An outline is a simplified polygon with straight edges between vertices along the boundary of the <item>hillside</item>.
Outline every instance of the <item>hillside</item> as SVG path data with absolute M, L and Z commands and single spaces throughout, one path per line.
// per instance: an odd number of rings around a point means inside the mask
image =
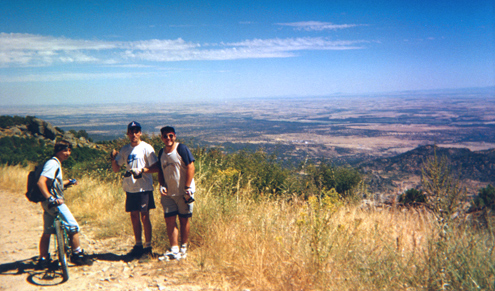
M 474 191 L 479 187 L 488 184 L 495 184 L 495 149 L 479 151 L 474 151 L 464 148 L 444 148 L 431 145 L 426 145 L 412 150 L 396 156 L 358 163 L 352 165 L 358 168 L 367 175 L 372 192 L 389 192 L 403 186 L 405 181 L 407 188 L 418 186 L 417 182 L 421 174 L 423 163 L 428 157 L 433 157 L 436 151 L 437 157 L 446 157 L 448 160 L 454 175 Z
M 68 131 L 66 132 L 59 128 L 54 126 L 50 123 L 41 119 L 31 116 L 23 117 L 13 116 L 15 117 L 5 116 L 0 116 L 0 138 L 13 136 L 23 138 L 34 138 L 48 142 L 55 142 L 56 139 L 63 139 L 71 142 L 73 146 L 82 147 L 90 147 L 94 148 L 97 147 L 91 140 L 84 131 L 77 132 L 73 131 Z
M 466 148 L 456 148 L 436 147 L 432 145 L 418 147 L 414 149 L 395 156 L 351 163 L 351 166 L 363 173 L 368 187 L 369 193 L 383 195 L 395 194 L 409 188 L 417 188 L 420 184 L 421 171 L 423 163 L 428 157 L 434 157 L 435 151 L 438 157 L 444 156 L 449 160 L 453 173 L 464 182 L 471 194 L 475 194 L 479 188 L 484 187 L 488 184 L 495 184 L 495 149 L 476 151 L 472 151 Z M 0 147 L 7 147 L 9 151 L 4 151 L 9 157 L 0 161 L 12 160 L 12 156 L 20 155 L 29 160 L 33 161 L 36 159 L 28 157 L 32 150 L 38 148 L 38 143 L 53 143 L 57 139 L 65 139 L 71 142 L 74 146 L 83 150 L 90 148 L 100 148 L 97 144 L 93 143 L 84 130 L 77 132 L 73 130 L 65 131 L 44 120 L 34 117 L 0 116 Z M 31 139 L 30 143 L 21 147 L 15 140 L 8 140 L 8 138 L 16 138 Z M 105 161 L 99 161 L 94 153 L 93 162 L 98 163 L 105 163 Z M 41 156 L 39 152 L 30 156 Z M 102 166 L 93 166 L 97 168 Z M 335 161 L 339 159 L 331 159 Z

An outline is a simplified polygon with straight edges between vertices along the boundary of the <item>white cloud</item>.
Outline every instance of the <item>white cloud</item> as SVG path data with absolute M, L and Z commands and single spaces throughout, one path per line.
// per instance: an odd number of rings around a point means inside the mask
M 283 58 L 296 56 L 296 51 L 311 50 L 338 50 L 359 49 L 364 48 L 360 45 L 367 41 L 332 41 L 325 38 L 315 37 L 278 39 L 255 39 L 238 42 L 225 43 L 203 44 L 185 41 L 180 38 L 173 40 L 166 39 L 162 40 L 158 39 L 128 42 L 97 41 L 79 40 L 27 34 L 5 33 L 0 33 L 0 67 L 29 67 L 52 66 L 59 64 L 88 64 L 119 65 L 139 64 L 144 61 L 159 62 L 198 60 L 227 60 L 257 58 Z
M 299 30 L 312 31 L 335 30 L 356 27 L 356 26 L 360 26 L 362 25 L 354 24 L 334 24 L 330 22 L 308 21 L 303 22 L 283 23 L 278 23 L 275 25 L 294 27 L 294 29 Z
M 48 66 L 58 62 L 65 63 L 70 63 L 75 62 L 79 63 L 92 62 L 98 62 L 101 60 L 84 52 L 91 52 L 114 49 L 118 47 L 119 43 L 113 42 L 78 40 L 28 34 L 12 33 L 0 33 L 0 67 L 13 66 Z

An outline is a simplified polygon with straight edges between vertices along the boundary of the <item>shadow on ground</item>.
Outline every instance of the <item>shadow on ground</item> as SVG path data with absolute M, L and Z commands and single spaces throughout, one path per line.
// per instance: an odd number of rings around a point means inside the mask
M 51 261 L 47 268 L 42 269 L 37 266 L 38 255 L 30 258 L 9 263 L 0 264 L 0 276 L 12 276 L 28 274 L 27 281 L 32 284 L 40 286 L 52 286 L 61 284 L 64 282 L 60 268 L 57 260 Z M 136 258 L 126 255 L 118 255 L 111 253 L 103 253 L 101 254 L 93 254 L 88 256 L 93 260 L 106 261 L 111 261 L 115 262 L 118 261 L 129 262 Z M 70 268 L 77 267 L 77 266 L 71 264 Z

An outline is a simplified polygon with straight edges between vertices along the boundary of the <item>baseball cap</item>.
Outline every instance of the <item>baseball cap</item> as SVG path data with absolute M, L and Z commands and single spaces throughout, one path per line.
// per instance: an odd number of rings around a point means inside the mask
M 161 133 L 162 134 L 171 132 L 175 134 L 175 129 L 173 127 L 169 126 L 164 126 L 166 127 L 162 127 L 160 131 Z
M 141 129 L 141 125 L 137 122 L 135 121 L 131 121 L 133 122 L 129 123 L 128 128 L 128 130 L 135 128 L 137 128 Z

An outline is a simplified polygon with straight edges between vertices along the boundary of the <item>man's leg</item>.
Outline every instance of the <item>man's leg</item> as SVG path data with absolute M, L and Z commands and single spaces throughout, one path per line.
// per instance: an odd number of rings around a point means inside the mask
M 189 218 L 185 217 L 179 217 L 180 224 L 181 240 L 181 244 L 183 244 L 183 245 L 188 243 L 188 238 L 190 229 L 190 225 Z
M 50 235 L 51 234 L 47 234 L 43 233 L 40 239 L 39 249 L 40 257 L 40 258 L 44 258 L 47 259 L 49 254 L 48 249 L 49 249 Z
M 167 233 L 171 247 L 176 246 L 178 247 L 178 230 L 176 220 L 176 216 L 171 216 L 173 217 L 166 217 L 165 220 L 167 229 Z
M 152 253 L 151 249 L 152 231 L 152 227 L 150 219 L 149 211 L 145 211 L 147 212 L 141 212 L 141 219 L 143 226 L 144 231 L 145 243 L 144 247 L 145 253 Z
M 140 211 L 133 211 L 131 212 L 130 213 L 131 221 L 132 223 L 135 240 L 136 244 L 142 243 L 142 236 L 141 238 L 142 230 L 140 218 Z
M 69 234 L 70 241 L 73 252 L 74 251 L 78 250 L 79 247 L 80 249 L 80 240 L 79 233 L 75 233 L 73 234 Z

